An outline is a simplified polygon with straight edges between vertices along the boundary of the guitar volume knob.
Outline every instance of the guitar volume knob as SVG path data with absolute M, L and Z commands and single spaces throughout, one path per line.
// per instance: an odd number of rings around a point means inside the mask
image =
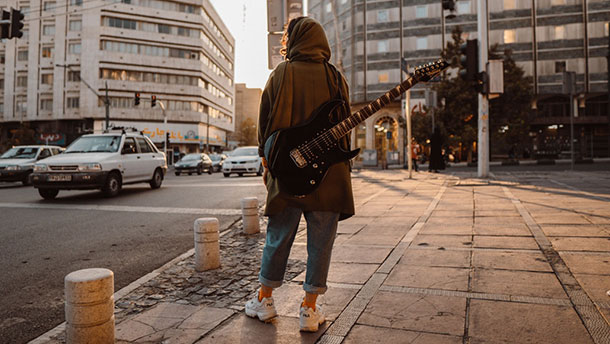
M 310 184 L 313 185 L 317 184 L 316 183 L 315 180 L 310 180 Z
M 311 166 L 315 169 L 319 168 L 318 167 L 318 164 L 315 163 Z

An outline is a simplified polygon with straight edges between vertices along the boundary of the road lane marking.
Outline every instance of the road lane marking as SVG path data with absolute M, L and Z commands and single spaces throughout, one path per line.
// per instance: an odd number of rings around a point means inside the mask
M 225 215 L 229 216 L 234 215 L 241 215 L 241 209 L 217 209 L 195 208 L 156 207 L 132 206 L 98 205 L 57 204 L 35 203 L 10 203 L 0 202 L 0 208 L 14 208 L 37 209 L 77 210 L 123 212 L 159 213 L 168 214 L 193 214 L 198 215 L 202 214 L 211 215 Z

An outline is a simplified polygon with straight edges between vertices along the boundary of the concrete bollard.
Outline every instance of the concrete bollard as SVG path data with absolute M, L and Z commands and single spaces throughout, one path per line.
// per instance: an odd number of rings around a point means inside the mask
M 214 269 L 220 267 L 219 227 L 218 219 L 214 218 L 200 218 L 195 221 L 194 226 L 195 252 L 195 267 L 196 271 L 204 271 Z
M 260 232 L 260 229 L 258 213 L 258 199 L 255 197 L 249 197 L 241 199 L 242 213 L 243 228 L 245 234 L 255 234 Z
M 103 344 L 108 343 L 114 343 L 115 339 L 114 295 L 114 280 L 112 271 L 104 268 L 92 268 L 72 272 L 65 277 L 65 307 L 66 329 L 66 343 L 70 344 L 87 343 Z

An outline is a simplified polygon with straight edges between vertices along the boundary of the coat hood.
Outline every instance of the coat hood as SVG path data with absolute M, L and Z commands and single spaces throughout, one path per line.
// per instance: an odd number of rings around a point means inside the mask
M 329 60 L 331 56 L 331 50 L 324 30 L 321 24 L 314 19 L 306 17 L 297 22 L 288 38 L 287 47 L 287 59 L 291 61 L 315 61 L 320 62 Z

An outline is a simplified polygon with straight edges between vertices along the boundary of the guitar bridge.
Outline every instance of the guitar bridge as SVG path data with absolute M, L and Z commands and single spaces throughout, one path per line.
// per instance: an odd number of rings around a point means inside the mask
M 291 158 L 297 166 L 297 167 L 302 168 L 306 166 L 307 165 L 307 161 L 299 151 L 298 149 L 294 149 L 290 151 L 290 156 Z

